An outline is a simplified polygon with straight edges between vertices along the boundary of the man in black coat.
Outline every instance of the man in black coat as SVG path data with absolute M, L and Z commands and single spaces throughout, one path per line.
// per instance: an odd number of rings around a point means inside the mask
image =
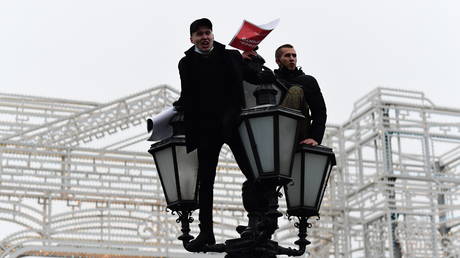
M 251 174 L 248 170 L 249 164 L 238 131 L 239 120 L 241 109 L 244 104 L 243 79 L 257 84 L 257 72 L 250 69 L 245 63 L 241 54 L 236 50 L 226 50 L 225 46 L 215 41 L 212 29 L 212 24 L 206 17 L 193 22 L 190 26 L 190 40 L 194 45 L 185 52 L 185 56 L 179 61 L 179 70 L 181 81 L 181 91 L 180 98 L 173 105 L 178 109 L 182 109 L 184 113 L 186 142 L 188 152 L 197 149 L 199 167 L 198 171 L 199 189 L 199 207 L 200 233 L 197 238 L 190 243 L 189 249 L 199 251 L 207 244 L 215 244 L 213 229 L 212 215 L 213 187 L 220 150 L 224 143 L 229 146 L 240 168 L 250 182 Z
M 313 76 L 307 75 L 297 66 L 297 55 L 293 46 L 289 44 L 279 46 L 275 53 L 276 62 L 280 68 L 274 71 L 276 78 L 289 89 L 281 105 L 301 110 L 307 118 L 299 124 L 300 134 L 300 144 L 307 144 L 315 146 L 321 143 L 324 135 L 327 116 L 325 102 L 319 86 L 316 80 Z

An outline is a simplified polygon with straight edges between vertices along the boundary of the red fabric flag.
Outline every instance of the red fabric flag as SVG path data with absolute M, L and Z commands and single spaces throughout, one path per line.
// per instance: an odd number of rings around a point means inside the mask
M 258 26 L 251 23 L 245 20 L 243 21 L 243 25 L 234 37 L 229 44 L 231 46 L 241 50 L 246 51 L 254 50 L 263 39 L 276 27 L 279 22 L 279 18 L 267 24 Z

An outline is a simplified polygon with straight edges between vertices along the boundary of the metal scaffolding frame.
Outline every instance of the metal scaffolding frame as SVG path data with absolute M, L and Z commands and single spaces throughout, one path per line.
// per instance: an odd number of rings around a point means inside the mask
M 139 149 L 135 146 L 147 138 L 144 120 L 170 105 L 178 96 L 178 91 L 163 85 L 104 104 L 28 96 L 0 94 L 0 223 L 14 228 L 13 233 L 2 237 L 0 244 L 0 257 L 37 256 L 64 256 L 97 257 L 109 256 L 132 257 L 204 257 L 185 253 L 177 237 L 179 229 L 175 216 L 165 212 L 165 201 L 152 158 L 147 154 L 145 145 Z M 309 238 L 313 243 L 307 248 L 311 257 L 460 257 L 460 109 L 440 107 L 433 104 L 420 92 L 378 88 L 357 101 L 349 120 L 341 125 L 328 125 L 323 144 L 335 148 L 338 164 L 334 170 L 322 205 L 321 220 L 310 219 L 314 226 L 309 230 Z M 241 186 L 244 179 L 227 147 L 221 153 L 215 187 L 215 232 L 218 241 L 236 237 L 235 226 L 247 223 L 241 200 Z M 292 245 L 297 236 L 292 222 L 280 218 L 280 228 L 274 238 L 284 245 Z M 284 213 L 286 209 L 284 200 L 280 200 L 280 210 Z M 197 232 L 196 223 L 192 223 L 192 232 Z
M 459 204 L 460 116 L 460 109 L 448 108 L 436 106 L 420 92 L 378 88 L 356 102 L 353 113 L 348 121 L 328 134 L 327 141 L 334 146 L 338 154 L 339 165 L 334 178 L 338 187 L 337 192 L 342 198 L 335 199 L 333 203 L 340 206 L 343 215 L 338 217 L 340 228 L 338 237 L 344 242 L 331 251 L 337 257 L 459 257 Z
M 64 119 L 74 114 L 99 106 L 99 103 L 78 101 L 61 99 L 38 97 L 24 95 L 6 94 L 0 94 L 0 114 L 1 118 L 0 123 L 0 138 L 7 138 L 20 133 L 43 125 L 59 119 Z

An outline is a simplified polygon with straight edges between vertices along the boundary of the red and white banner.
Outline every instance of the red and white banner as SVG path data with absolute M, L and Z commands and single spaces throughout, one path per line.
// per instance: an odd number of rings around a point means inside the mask
M 279 23 L 279 19 L 278 19 L 266 24 L 258 26 L 251 23 L 245 20 L 244 19 L 243 24 L 239 31 L 236 34 L 229 44 L 231 46 L 241 50 L 246 51 L 254 50 L 258 45 Z

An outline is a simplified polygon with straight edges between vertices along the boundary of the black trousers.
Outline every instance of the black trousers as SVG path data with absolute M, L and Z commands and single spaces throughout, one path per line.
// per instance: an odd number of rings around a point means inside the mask
M 221 132 L 223 131 L 219 124 L 217 124 L 213 121 L 202 121 L 200 125 L 200 136 L 197 150 L 199 166 L 198 168 L 199 190 L 199 216 L 200 224 L 205 228 L 212 228 L 213 189 L 220 152 L 223 144 L 227 144 L 230 148 L 240 169 L 246 177 L 246 181 L 243 185 L 243 203 L 245 208 L 248 212 L 255 211 L 264 211 L 268 209 L 268 202 L 260 188 L 254 181 L 253 176 L 249 168 L 249 162 L 246 156 L 242 142 L 238 132 L 238 128 L 231 129 L 231 135 L 223 136 Z

